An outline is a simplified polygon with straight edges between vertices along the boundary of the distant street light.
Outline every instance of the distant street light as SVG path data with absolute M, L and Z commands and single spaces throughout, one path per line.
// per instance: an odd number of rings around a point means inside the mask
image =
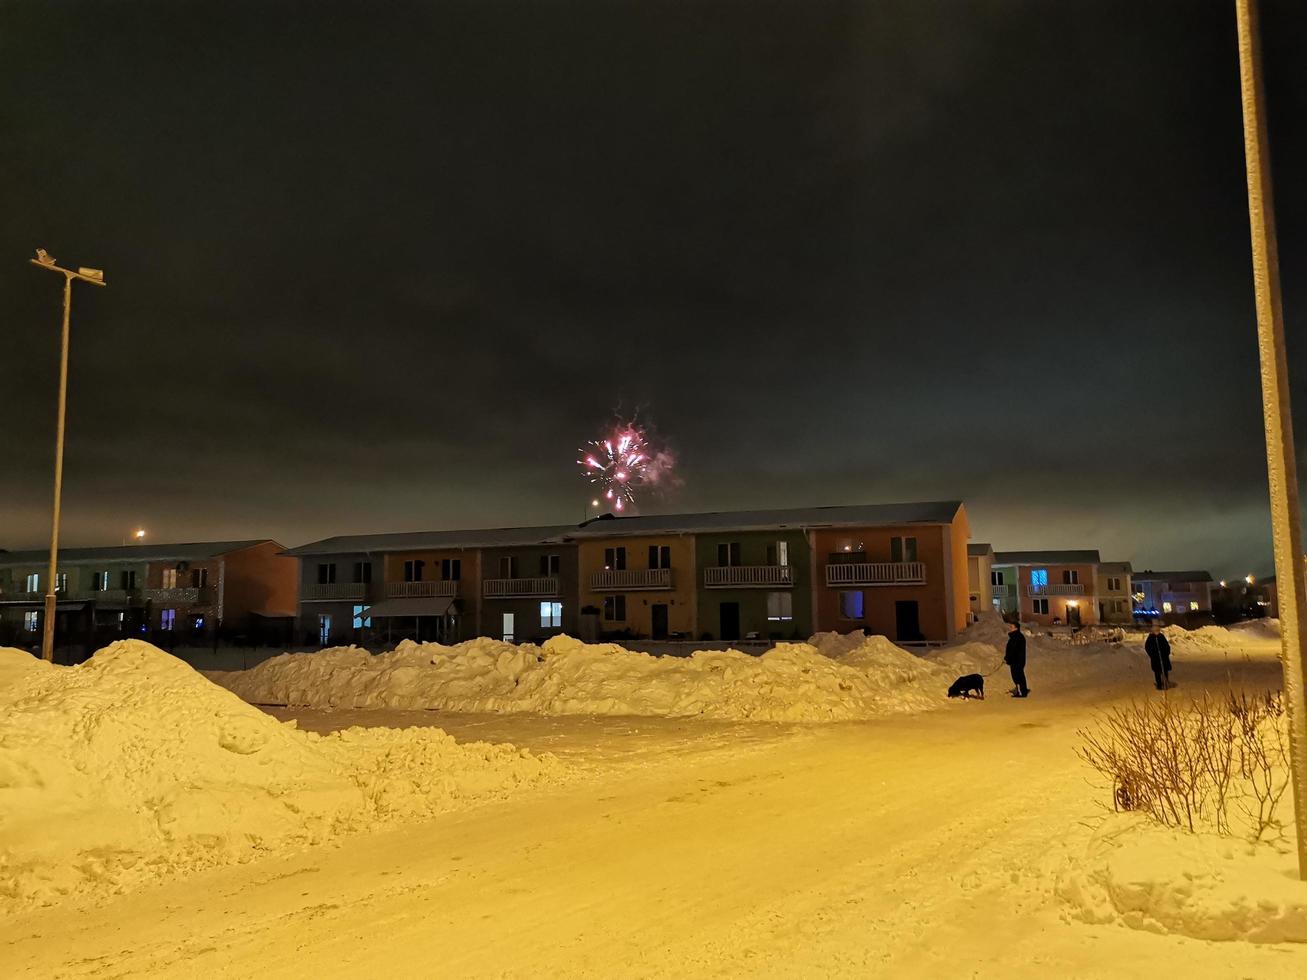
M 146 531 L 143 529 L 138 529 L 134 532 L 133 536 L 136 540 L 141 541 L 146 537 Z
M 1290 768 L 1296 815 L 1296 839 L 1300 878 L 1307 879 L 1307 652 L 1304 648 L 1304 622 L 1307 618 L 1307 569 L 1303 560 L 1301 520 L 1275 225 L 1257 7 L 1256 0 L 1235 0 L 1252 258 L 1277 591 L 1279 597 L 1284 697 L 1289 725 Z
M 103 270 L 81 267 L 75 271 L 58 266 L 55 259 L 43 249 L 37 249 L 35 258 L 29 261 L 36 266 L 60 273 L 65 277 L 58 404 L 51 543 L 43 629 L 42 658 L 53 663 L 55 614 L 56 608 L 57 560 L 58 538 L 60 523 L 62 479 L 70 328 L 71 285 L 74 278 L 102 287 L 106 285 Z

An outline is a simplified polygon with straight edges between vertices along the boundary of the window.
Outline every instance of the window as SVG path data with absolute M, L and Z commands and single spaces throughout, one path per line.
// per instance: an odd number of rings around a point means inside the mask
M 57 572 L 55 579 L 55 591 L 61 593 L 67 591 L 67 573 Z
M 605 548 L 604 557 L 605 570 L 625 570 L 626 566 L 626 551 L 625 547 L 618 547 L 614 548 Z
M 39 624 L 39 612 L 34 610 L 32 611 L 25 611 L 23 617 L 24 629 L 28 632 L 37 632 Z
M 788 592 L 769 592 L 767 596 L 767 617 L 769 621 L 792 621 L 792 595 Z
M 1063 584 L 1072 585 L 1079 584 L 1078 570 L 1072 569 L 1067 569 L 1062 571 L 1062 578 Z
M 1032 569 L 1030 573 L 1030 582 L 1032 586 L 1041 587 L 1046 587 L 1048 584 L 1048 574 L 1047 569 Z
M 168 569 L 163 569 L 161 573 L 161 588 L 168 589 L 176 588 L 177 578 L 177 571 L 175 567 Z
M 195 588 L 203 588 L 207 586 L 207 578 L 208 568 L 191 569 L 191 586 Z
M 40 578 L 38 573 L 31 573 L 26 576 L 26 592 L 35 593 L 40 591 Z
M 457 581 L 461 579 L 461 559 L 443 559 L 441 565 L 441 572 L 442 580 L 447 581 Z
M 404 582 L 421 582 L 423 579 L 423 572 L 425 564 L 424 560 L 418 560 L 413 559 L 404 561 L 403 576 Z
M 371 618 L 364 613 L 368 607 L 361 605 L 354 605 L 352 612 L 352 624 L 354 629 L 371 628 Z
M 372 566 L 370 562 L 355 562 L 353 565 L 353 582 L 356 584 L 369 584 L 371 581 L 371 572 Z
M 319 563 L 317 566 L 317 580 L 318 584 L 333 584 L 336 580 L 336 565 L 333 563 Z
M 916 562 L 918 558 L 917 537 L 897 537 L 891 537 L 891 562 Z
M 202 615 L 195 615 L 191 617 L 192 629 L 197 632 L 203 631 L 205 622 L 205 617 Z
M 162 609 L 160 617 L 160 628 L 165 631 L 171 631 L 175 628 L 176 609 Z
M 718 543 L 718 567 L 739 566 L 741 563 L 740 542 Z
M 1046 598 L 1036 598 L 1032 600 L 1033 608 L 1033 612 L 1038 615 L 1047 615 L 1049 611 L 1049 600 Z
M 515 613 L 502 613 L 502 629 L 501 634 L 504 642 L 514 642 L 515 638 L 514 626 L 515 620 Z
M 329 645 L 331 637 L 332 618 L 330 614 L 319 614 L 318 619 L 318 637 L 320 645 L 325 646 Z
M 670 554 L 670 546 L 649 546 L 648 555 L 650 569 L 667 569 L 671 568 Z
M 93 579 L 94 583 L 94 589 L 97 591 L 108 591 L 110 587 L 110 573 L 107 571 L 94 573 Z
M 1199 607 L 1199 603 L 1196 601 L 1189 601 L 1189 607 L 1190 611 L 1198 611 Z
M 131 591 L 137 589 L 137 572 L 133 570 L 121 572 L 120 577 L 121 588 L 127 591 Z
M 500 578 L 513 579 L 517 577 L 517 559 L 513 556 L 501 556 L 499 559 L 499 566 Z
M 991 586 L 1004 586 L 1004 571 L 991 571 Z
M 841 591 L 839 595 L 840 613 L 842 619 L 859 620 L 864 619 L 864 593 L 860 591 Z
M 540 606 L 540 626 L 546 628 L 556 628 L 561 627 L 562 603 L 555 601 L 541 601 Z
M 622 595 L 604 596 L 603 607 L 603 617 L 606 622 L 624 622 L 626 618 L 626 597 Z
M 545 577 L 556 576 L 560 574 L 561 568 L 561 556 L 557 555 L 542 555 L 540 558 L 540 576 Z
M 776 543 L 767 547 L 767 564 L 774 566 L 788 566 L 788 541 L 777 541 Z
M 1173 610 L 1172 602 L 1168 601 L 1164 601 L 1162 604 L 1162 608 L 1164 613 L 1171 613 Z
M 1122 579 L 1118 577 L 1109 577 L 1107 580 L 1107 587 L 1108 591 L 1122 591 Z

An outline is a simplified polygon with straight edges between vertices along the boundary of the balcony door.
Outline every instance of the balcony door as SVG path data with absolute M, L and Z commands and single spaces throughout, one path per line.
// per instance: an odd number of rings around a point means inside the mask
M 740 639 L 740 607 L 738 602 L 725 602 L 720 604 L 720 636 L 722 640 L 734 641 Z

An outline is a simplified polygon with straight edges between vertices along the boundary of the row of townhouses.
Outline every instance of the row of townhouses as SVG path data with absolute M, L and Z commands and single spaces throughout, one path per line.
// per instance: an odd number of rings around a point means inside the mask
M 576 525 L 456 530 L 333 537 L 288 550 L 271 540 L 64 550 L 56 584 L 60 637 L 160 634 L 182 643 L 234 637 L 299 645 L 376 644 L 407 638 L 452 642 L 478 636 L 537 642 L 560 633 L 595 639 L 760 641 L 806 637 L 815 632 L 864 630 L 906 643 L 949 641 L 981 612 L 991 610 L 1040 626 L 1123 624 L 1142 617 L 1182 618 L 1211 611 L 1211 579 L 1205 572 L 1133 572 L 1129 562 L 1105 562 L 1095 550 L 997 552 L 988 544 L 973 543 L 962 502 L 938 502 L 649 516 L 604 516 Z M 11 638 L 39 633 L 46 582 L 45 553 L 0 553 L 0 631 Z

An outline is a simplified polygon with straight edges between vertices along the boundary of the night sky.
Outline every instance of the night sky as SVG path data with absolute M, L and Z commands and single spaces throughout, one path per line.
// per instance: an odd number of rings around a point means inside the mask
M 588 498 L 574 454 L 618 409 L 650 419 L 678 456 L 683 485 L 645 512 L 958 498 L 968 503 L 976 537 L 1002 548 L 1091 547 L 1140 567 L 1208 566 L 1217 576 L 1270 571 L 1270 544 L 1251 284 L 1233 4 L 1225 0 L 1174 2 L 664 2 L 277 3 L 13 2 L 0 2 L 0 280 L 3 381 L 0 547 L 38 547 L 48 534 L 61 280 L 26 263 L 39 245 L 67 264 L 104 267 L 108 288 L 75 287 L 64 543 L 116 544 L 139 523 L 156 541 L 271 536 L 289 545 L 338 533 L 580 521 Z M 1307 436 L 1307 11 L 1284 0 L 1263 5 L 1285 308 L 1295 375 L 1300 460 Z

